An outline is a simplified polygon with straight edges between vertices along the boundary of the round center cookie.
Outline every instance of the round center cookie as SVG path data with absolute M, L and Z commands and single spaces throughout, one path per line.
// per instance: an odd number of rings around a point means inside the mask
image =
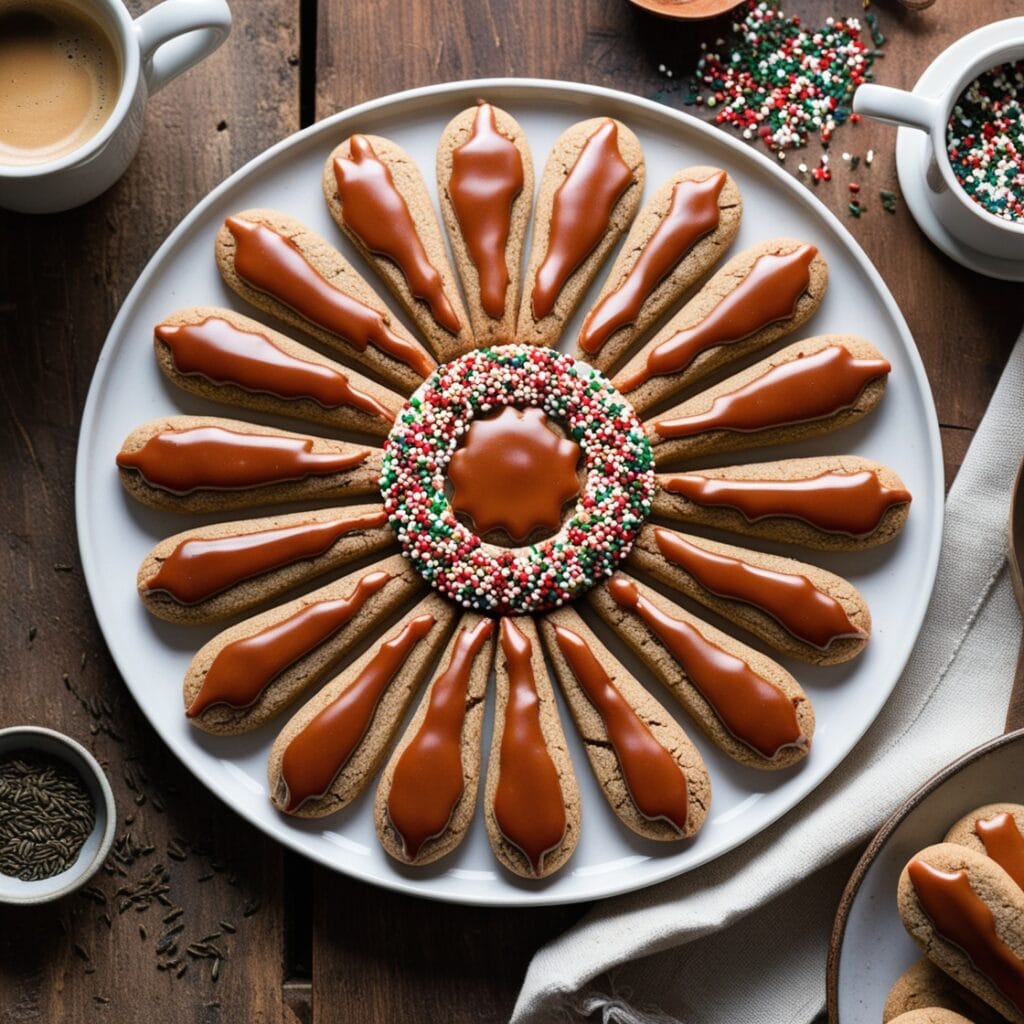
M 477 350 L 440 367 L 407 402 L 385 444 L 381 488 L 385 508 L 406 556 L 434 588 L 466 609 L 499 614 L 527 614 L 563 605 L 611 574 L 630 549 L 648 513 L 654 490 L 653 456 L 642 427 L 633 410 L 602 374 L 550 349 L 513 345 Z M 556 533 L 528 546 L 502 547 L 480 536 L 501 528 L 515 541 L 557 526 Z M 562 507 L 575 495 L 575 504 L 563 520 Z M 585 479 L 582 485 L 576 468 L 581 454 Z M 475 530 L 458 518 L 457 510 L 469 518 Z

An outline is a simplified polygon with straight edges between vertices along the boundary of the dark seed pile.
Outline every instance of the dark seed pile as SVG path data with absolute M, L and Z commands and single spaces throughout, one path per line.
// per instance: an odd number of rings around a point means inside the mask
M 61 760 L 23 751 L 16 751 L 0 758 L 0 873 L 26 881 L 42 880 L 61 873 L 74 863 L 95 824 L 95 807 L 79 775 Z

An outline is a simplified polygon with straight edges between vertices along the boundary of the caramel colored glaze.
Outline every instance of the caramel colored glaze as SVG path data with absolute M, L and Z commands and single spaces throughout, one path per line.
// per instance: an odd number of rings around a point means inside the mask
M 268 485 L 343 472 L 363 462 L 371 453 L 366 449 L 345 453 L 312 453 L 313 439 L 241 433 L 214 426 L 162 431 L 149 438 L 139 451 L 119 453 L 115 461 L 120 468 L 137 470 L 150 486 L 181 495 L 203 489 L 228 490 Z
M 1020 1011 L 1024 1014 L 1024 961 L 998 936 L 992 911 L 972 888 L 966 871 L 943 872 L 920 860 L 912 860 L 908 866 L 908 873 L 922 908 L 940 936 L 961 949 L 970 959 L 976 968 Z
M 503 316 L 510 277 L 506 259 L 506 250 L 510 229 L 512 206 L 525 184 L 522 157 L 517 147 L 497 129 L 493 107 L 486 103 L 479 103 L 470 139 L 452 153 L 452 172 L 448 187 L 452 203 L 468 252 L 478 272 L 481 306 L 490 317 L 499 319 Z
M 580 484 L 576 469 L 581 450 L 575 442 L 558 436 L 547 425 L 547 418 L 542 410 L 534 408 L 521 410 L 506 406 L 498 413 L 472 421 L 463 445 L 452 455 L 447 474 L 453 486 L 452 507 L 470 517 L 477 532 L 483 535 L 496 528 L 504 529 L 514 541 L 524 541 L 536 528 L 555 529 L 561 524 L 563 505 L 579 493 Z
M 859 537 L 867 536 L 875 530 L 890 507 L 911 502 L 911 495 L 907 490 L 885 488 L 872 470 L 851 472 L 833 472 L 802 480 L 748 480 L 712 479 L 696 473 L 671 476 L 659 481 L 663 490 L 704 506 L 723 506 L 736 510 L 750 523 L 774 517 L 798 519 L 823 531 Z
M 654 423 L 655 431 L 664 439 L 685 437 L 715 430 L 750 432 L 823 419 L 854 405 L 868 383 L 891 372 L 890 364 L 885 359 L 856 359 L 842 346 L 835 345 L 771 368 L 765 374 L 733 392 L 718 396 L 706 412 Z
M 717 228 L 720 220 L 719 197 L 726 180 L 726 173 L 721 171 L 702 181 L 680 181 L 673 188 L 670 208 L 644 247 L 638 259 L 620 286 L 601 300 L 586 318 L 579 340 L 580 348 L 587 353 L 596 354 L 616 331 L 634 322 L 651 293 L 699 240 Z
M 1003 811 L 992 818 L 977 820 L 975 827 L 976 832 L 982 841 L 988 856 L 1002 867 L 1020 887 L 1024 890 L 1024 840 L 1012 815 Z
M 291 741 L 284 751 L 281 768 L 283 780 L 287 789 L 286 812 L 295 811 L 306 799 L 324 795 L 365 736 L 383 694 L 417 643 L 429 633 L 435 623 L 433 615 L 425 614 L 409 620 L 394 637 L 383 643 L 355 680 L 339 696 L 316 715 Z
M 722 724 L 732 736 L 769 760 L 786 747 L 808 748 L 808 741 L 801 729 L 792 701 L 773 684 L 753 671 L 745 662 L 709 641 L 692 625 L 667 614 L 643 595 L 628 577 L 617 575 L 608 580 L 607 589 L 618 604 L 636 613 L 651 629 L 677 661 L 690 681 L 705 698 Z
M 464 778 L 462 764 L 462 732 L 465 720 L 467 688 L 475 659 L 493 631 L 493 620 L 483 619 L 471 630 L 464 628 L 459 631 L 448 666 L 433 684 L 427 712 L 416 735 L 403 752 L 396 765 L 387 802 L 388 817 L 402 839 L 404 852 L 414 860 L 425 842 L 443 833 L 464 790 Z
M 499 773 L 494 802 L 494 816 L 502 835 L 528 858 L 535 874 L 541 873 L 544 855 L 560 844 L 566 831 L 566 816 L 563 796 L 557 770 L 546 745 L 540 722 L 539 703 L 532 663 L 532 644 L 511 619 L 503 618 L 501 622 L 500 643 L 508 667 L 509 687 L 499 754 Z
M 350 158 L 334 158 L 334 169 L 344 222 L 370 251 L 392 260 L 402 272 L 413 296 L 427 303 L 436 322 L 453 334 L 459 334 L 461 323 L 445 292 L 441 275 L 430 262 L 405 199 L 397 190 L 390 170 L 376 155 L 368 139 L 358 133 L 349 139 Z
M 371 396 L 352 387 L 348 379 L 340 370 L 300 359 L 285 352 L 264 335 L 241 330 L 224 319 L 211 317 L 198 323 L 182 325 L 159 324 L 155 330 L 156 336 L 170 348 L 175 367 L 181 374 L 202 376 L 215 384 L 231 384 L 250 392 L 270 394 L 286 400 L 305 399 L 314 401 L 328 409 L 346 406 L 393 423 L 397 411 L 388 409 Z
M 553 202 L 547 253 L 537 273 L 532 294 L 533 317 L 539 320 L 550 314 L 563 287 L 572 274 L 586 259 L 607 231 L 612 213 L 621 196 L 634 179 L 633 172 L 622 158 L 618 148 L 618 126 L 610 120 L 603 123 L 586 142 L 576 162 L 556 192 Z
M 341 517 L 328 521 L 315 521 L 239 535 L 205 539 L 195 538 L 182 541 L 162 562 L 157 572 L 145 584 L 147 590 L 166 593 L 180 604 L 194 605 L 218 594 L 243 581 L 302 560 L 320 557 L 342 536 L 351 532 L 383 527 L 387 522 L 387 514 L 383 510 L 358 517 Z
M 833 640 L 852 637 L 861 638 L 866 635 L 852 623 L 840 603 L 814 586 L 806 576 L 776 572 L 700 548 L 671 531 L 656 527 L 654 532 L 659 550 L 667 560 L 683 569 L 702 587 L 717 596 L 750 604 L 769 615 L 794 636 L 820 649 L 826 649 Z
M 686 833 L 689 801 L 686 775 L 682 769 L 623 698 L 585 640 L 577 634 L 560 625 L 554 629 L 559 647 L 587 698 L 601 716 L 630 794 L 639 812 L 649 820 L 666 820 L 682 834 Z
M 698 323 L 668 338 L 649 353 L 645 367 L 618 384 L 621 391 L 633 391 L 652 377 L 682 372 L 703 352 L 711 348 L 738 342 L 750 337 L 769 325 L 792 317 L 800 298 L 810 283 L 810 264 L 818 252 L 814 246 L 804 245 L 784 255 L 764 254 L 757 259 L 746 276 Z
M 371 596 L 383 588 L 393 578 L 387 572 L 377 571 L 362 577 L 347 597 L 311 603 L 282 622 L 276 623 L 250 636 L 243 637 L 228 644 L 216 655 L 205 676 L 200 689 L 186 713 L 189 718 L 194 718 L 214 704 L 225 704 L 234 708 L 246 708 L 253 704 L 272 681 L 290 666 L 324 643 L 356 615 Z
M 368 306 L 335 287 L 310 264 L 292 241 L 267 226 L 237 217 L 228 217 L 225 222 L 235 239 L 234 267 L 239 276 L 254 288 L 281 302 L 312 323 L 338 336 L 361 353 L 370 345 L 388 356 L 403 363 L 426 378 L 436 367 L 436 363 L 426 350 L 416 342 L 399 337 L 388 328 L 385 314 Z

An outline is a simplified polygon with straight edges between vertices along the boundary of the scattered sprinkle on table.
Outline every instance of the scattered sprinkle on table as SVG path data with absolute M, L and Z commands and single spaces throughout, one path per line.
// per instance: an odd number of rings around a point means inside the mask
M 1024 60 L 1003 64 L 983 74 L 968 85 L 953 108 L 947 128 L 947 147 L 954 176 L 969 196 L 989 213 L 1013 222 L 1024 222 L 1024 82 Z
M 739 10 L 730 51 L 704 52 L 697 64 L 695 86 L 685 101 L 718 108 L 714 122 L 734 126 L 747 139 L 759 138 L 781 157 L 786 150 L 806 145 L 810 136 L 816 135 L 827 145 L 837 127 L 848 120 L 860 120 L 848 109 L 853 90 L 871 77 L 872 60 L 881 53 L 860 40 L 860 22 L 855 18 L 828 18 L 822 29 L 804 29 L 798 16 L 790 16 L 766 2 L 750 2 Z M 829 180 L 822 174 L 816 180 Z
M 26 751 L 15 751 L 0 757 L 0 873 L 26 881 L 37 881 L 59 874 L 73 865 L 95 824 L 95 806 L 79 774 L 62 760 Z

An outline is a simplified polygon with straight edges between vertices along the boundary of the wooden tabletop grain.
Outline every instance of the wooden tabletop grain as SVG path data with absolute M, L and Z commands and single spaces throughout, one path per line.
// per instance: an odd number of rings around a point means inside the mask
M 666 23 L 619 0 L 321 0 L 263 0 L 234 4 L 235 30 L 220 52 L 152 100 L 142 150 L 122 182 L 78 211 L 41 218 L 0 214 L 0 585 L 3 664 L 0 670 L 0 726 L 31 722 L 55 727 L 83 741 L 107 767 L 120 809 L 117 852 L 90 890 L 39 910 L 0 910 L 0 1022 L 280 1022 L 506 1021 L 529 958 L 539 946 L 579 918 L 586 907 L 510 910 L 451 907 L 386 892 L 316 867 L 280 848 L 209 795 L 167 751 L 133 704 L 108 654 L 86 596 L 75 540 L 73 464 L 80 417 L 96 358 L 119 306 L 146 261 L 180 218 L 219 181 L 263 149 L 306 124 L 363 100 L 433 82 L 490 76 L 537 76 L 582 81 L 681 104 L 678 77 L 693 65 L 701 40 L 714 40 L 728 25 L 720 20 L 697 27 Z M 901 203 L 895 215 L 883 213 L 876 192 L 896 188 L 893 131 L 865 123 L 840 129 L 832 146 L 834 179 L 817 190 L 818 198 L 842 216 L 878 267 L 910 324 L 935 390 L 949 481 L 956 472 L 1020 327 L 1020 288 L 968 273 L 930 246 Z M 962 33 L 1006 14 L 1003 0 L 941 1 L 924 13 L 910 14 L 892 0 L 871 3 L 888 38 L 876 80 L 908 87 L 937 53 Z M 858 169 L 868 211 L 857 221 L 847 216 L 849 169 L 838 157 L 842 151 L 877 154 L 872 167 Z M 181 964 L 160 971 L 159 946 L 167 932 L 183 953 L 189 944 L 211 944 L 226 955 L 215 980 L 211 958 L 182 956 Z M 810 21 L 861 13 L 862 0 L 793 0 L 785 6 Z

